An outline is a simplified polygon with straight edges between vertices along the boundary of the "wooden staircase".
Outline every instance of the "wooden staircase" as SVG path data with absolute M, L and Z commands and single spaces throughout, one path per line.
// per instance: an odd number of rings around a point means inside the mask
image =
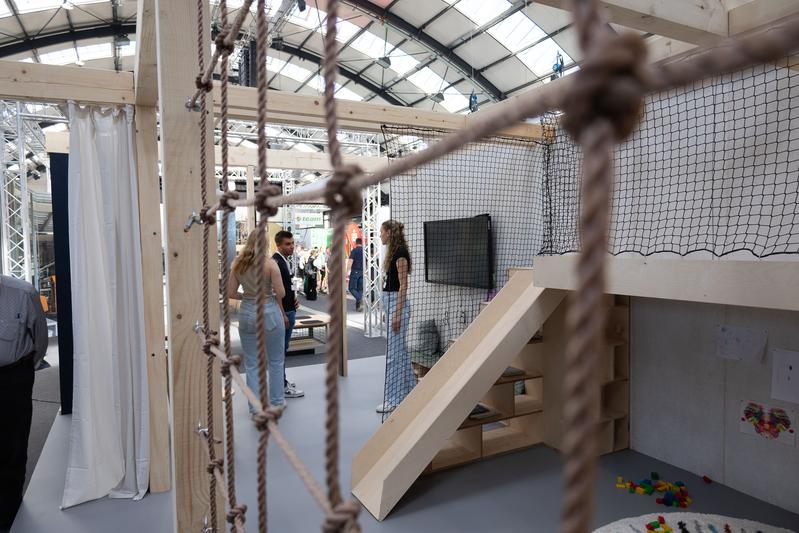
M 353 459 L 352 474 L 353 493 L 378 520 L 384 519 L 391 510 L 452 436 L 477 404 L 564 299 L 566 291 L 534 287 L 533 270 L 517 270 L 507 283 L 356 455 Z

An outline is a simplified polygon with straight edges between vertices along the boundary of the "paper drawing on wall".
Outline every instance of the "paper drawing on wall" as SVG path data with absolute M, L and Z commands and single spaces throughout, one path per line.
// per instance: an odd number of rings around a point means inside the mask
M 767 331 L 728 325 L 721 325 L 716 327 L 718 331 L 717 350 L 717 356 L 728 359 L 737 360 L 742 360 L 754 362 L 761 362 L 765 352 L 765 348 L 767 340 Z
M 759 436 L 767 440 L 774 440 L 791 446 L 795 446 L 795 417 L 793 413 L 786 409 L 756 402 L 742 400 L 740 417 L 739 430 L 743 433 Z

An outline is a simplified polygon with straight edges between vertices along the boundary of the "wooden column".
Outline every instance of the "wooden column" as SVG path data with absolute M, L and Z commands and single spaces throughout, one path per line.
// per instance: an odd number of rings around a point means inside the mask
M 165 347 L 164 301 L 160 198 L 156 109 L 150 106 L 137 106 L 135 116 L 141 252 L 144 307 L 144 322 L 146 339 L 149 400 L 150 454 L 150 489 L 153 493 L 168 491 L 171 487 L 169 426 L 168 421 L 168 388 L 167 357 Z
M 251 198 L 255 196 L 254 173 L 254 168 L 251 164 L 246 167 L 246 195 Z M 247 207 L 246 227 L 248 236 L 255 228 L 256 224 L 256 210 L 254 204 Z
M 208 476 L 206 472 L 207 458 L 197 431 L 198 422 L 206 424 L 206 357 L 203 353 L 200 340 L 194 330 L 195 321 L 201 320 L 202 270 L 202 227 L 196 226 L 184 233 L 184 226 L 190 214 L 202 208 L 200 194 L 200 131 L 198 127 L 199 114 L 186 108 L 185 104 L 194 92 L 198 66 L 196 54 L 196 34 L 197 22 L 196 3 L 192 0 L 156 0 L 156 22 L 158 90 L 161 125 L 161 158 L 164 185 L 163 189 L 166 223 L 166 260 L 168 307 L 168 343 L 172 400 L 172 431 L 176 532 L 202 532 L 203 517 L 208 516 Z M 216 229 L 212 228 L 210 239 L 210 277 L 211 325 L 218 324 L 218 270 Z M 211 115 L 205 133 L 208 139 L 208 181 L 209 201 L 214 201 L 215 185 Z M 214 416 L 217 435 L 222 435 L 221 402 L 216 402 Z M 208 4 L 204 3 L 206 27 L 206 43 L 210 42 Z M 220 505 L 218 514 L 223 519 L 221 494 L 216 497 Z M 210 44 L 204 52 L 208 63 Z M 212 104 L 208 97 L 209 110 Z

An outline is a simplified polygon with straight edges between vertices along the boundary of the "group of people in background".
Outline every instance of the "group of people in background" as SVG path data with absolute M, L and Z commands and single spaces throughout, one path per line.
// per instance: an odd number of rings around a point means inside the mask
M 292 279 L 298 274 L 302 276 L 304 293 L 307 299 L 315 299 L 316 290 L 326 291 L 328 251 L 324 249 L 298 250 L 295 270 L 295 244 L 293 234 L 287 231 L 280 231 L 275 236 L 276 251 L 266 264 L 257 264 L 256 256 L 257 231 L 250 234 L 244 248 L 234 261 L 227 289 L 229 298 L 241 300 L 239 315 L 239 331 L 242 345 L 245 372 L 248 385 L 256 394 L 260 394 L 258 377 L 257 308 L 258 280 L 262 275 L 265 281 L 267 297 L 264 306 L 264 332 L 266 340 L 269 393 L 269 402 L 274 406 L 285 408 L 285 399 L 304 396 L 304 392 L 288 381 L 285 371 L 285 359 L 299 306 Z M 386 372 L 401 385 L 385 392 L 385 401 L 376 408 L 379 413 L 392 412 L 411 390 L 415 381 L 406 345 L 407 329 L 411 311 L 408 293 L 411 258 L 404 235 L 404 224 L 394 220 L 388 220 L 381 225 L 380 237 L 387 250 L 383 276 L 383 304 L 386 314 L 388 340 Z M 359 238 L 347 259 L 348 289 L 355 299 L 356 311 L 361 311 L 363 304 L 363 241 Z

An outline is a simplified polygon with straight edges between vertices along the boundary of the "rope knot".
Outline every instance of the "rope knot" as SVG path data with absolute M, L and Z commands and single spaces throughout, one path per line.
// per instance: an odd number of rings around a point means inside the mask
M 213 83 L 210 79 L 206 82 L 203 81 L 203 77 L 202 73 L 198 74 L 195 80 L 195 85 L 198 90 L 202 90 L 209 94 L 213 89 Z
M 229 203 L 233 200 L 237 200 L 241 197 L 237 191 L 225 191 L 221 196 L 219 200 L 220 209 L 221 209 L 229 213 L 235 211 L 236 207 Z
M 221 471 L 222 468 L 224 463 L 222 459 L 218 458 L 208 463 L 206 469 L 208 474 L 213 474 L 216 469 L 218 469 Z
M 268 422 L 277 422 L 282 415 L 284 408 L 281 406 L 269 406 L 268 408 L 262 411 L 255 413 L 252 418 L 255 424 L 256 429 L 263 432 L 268 430 Z
M 248 507 L 244 504 L 238 504 L 227 512 L 226 518 L 227 522 L 233 525 L 238 517 L 243 524 L 245 521 L 245 515 Z
M 222 56 L 231 55 L 235 50 L 235 44 L 233 40 L 228 38 L 230 34 L 229 28 L 225 27 L 227 28 L 222 29 L 215 39 L 215 44 L 216 48 Z
M 361 505 L 356 501 L 351 499 L 340 503 L 325 516 L 325 520 L 323 526 L 323 533 L 338 533 L 351 530 L 352 526 L 355 524 L 361 509 Z
M 212 225 L 216 223 L 216 216 L 215 212 L 211 210 L 210 206 L 206 206 L 201 209 L 200 213 L 200 217 L 203 223 L 206 224 Z
M 262 216 L 273 217 L 277 214 L 278 208 L 269 205 L 268 201 L 270 197 L 279 196 L 282 194 L 282 190 L 279 186 L 266 184 L 268 183 L 264 179 L 255 196 L 255 207 Z
M 333 209 L 341 210 L 346 217 L 361 212 L 362 208 L 362 202 L 361 191 L 351 183 L 353 178 L 363 174 L 362 168 L 355 164 L 344 164 L 334 170 L 334 173 L 327 185 L 325 193 L 325 199 L 327 204 Z
M 580 71 L 577 73 L 565 106 L 564 127 L 574 139 L 578 141 L 582 133 L 596 121 L 605 120 L 610 122 L 617 140 L 625 139 L 633 130 L 640 119 L 643 97 L 646 93 L 644 69 L 646 62 L 646 47 L 639 35 L 625 34 L 618 36 L 607 36 L 597 39 L 596 45 L 591 47 Z
M 203 352 L 207 355 L 211 355 L 211 347 L 219 346 L 219 338 L 212 333 L 206 335 L 203 345 Z

